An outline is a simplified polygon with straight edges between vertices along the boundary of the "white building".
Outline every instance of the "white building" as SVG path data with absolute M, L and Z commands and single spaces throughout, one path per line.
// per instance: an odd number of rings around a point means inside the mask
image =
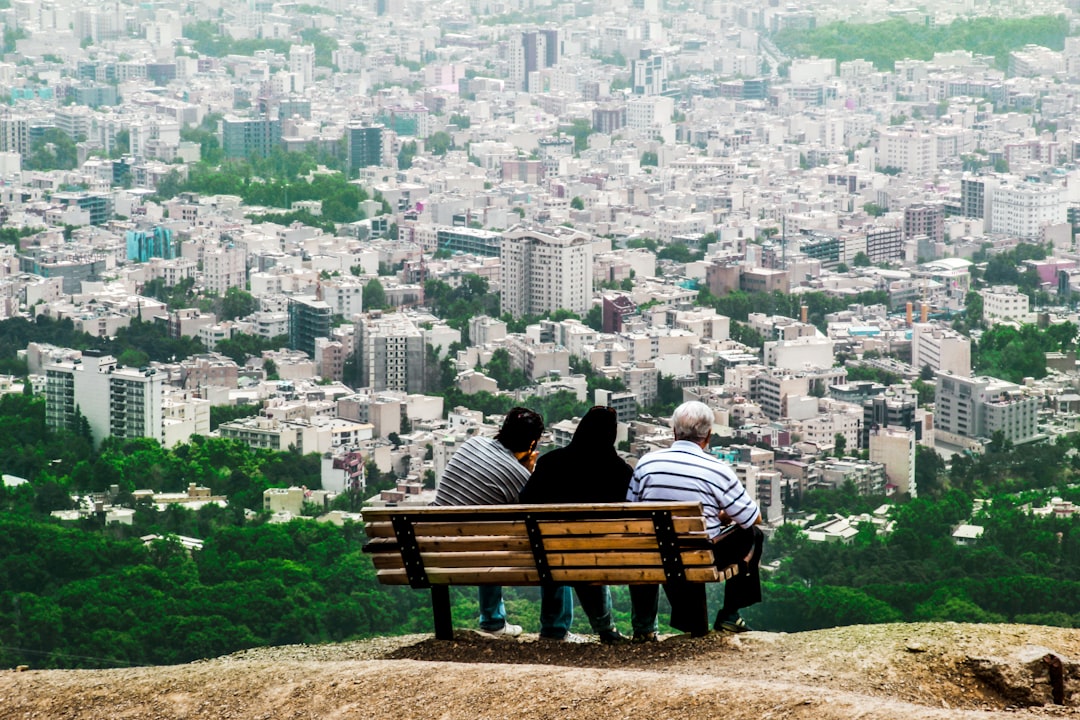
M 915 464 L 915 447 L 916 443 L 915 430 L 889 426 L 872 428 L 869 437 L 869 449 L 871 462 L 879 463 L 885 466 L 886 475 L 890 484 L 895 485 L 898 493 L 910 493 L 912 497 L 916 497 Z
M 912 323 L 912 366 L 918 369 L 928 366 L 935 372 L 967 376 L 971 374 L 971 342 L 969 338 L 960 334 L 949 328 L 945 328 L 933 323 Z
M 764 343 L 764 361 L 767 366 L 787 370 L 800 370 L 808 368 L 828 368 L 833 366 L 834 362 L 833 350 L 834 342 L 830 339 L 822 337 L 801 337 L 790 340 L 783 340 Z
M 937 141 L 934 135 L 909 128 L 892 128 L 881 132 L 879 140 L 879 157 L 878 164 L 884 167 L 894 167 L 912 175 L 923 175 L 932 173 L 937 167 Z
M 219 248 L 212 250 L 208 249 L 203 255 L 203 276 L 206 289 L 223 296 L 229 288 L 235 287 L 241 289 L 246 288 L 246 253 L 240 248 Z
M 1020 323 L 1030 322 L 1030 298 L 1025 294 L 1019 292 L 1016 286 L 994 286 L 978 291 L 983 299 L 983 313 L 985 320 L 990 322 L 1001 321 L 1012 321 Z
M 1015 444 L 1039 438 L 1037 419 L 1039 399 L 1026 394 L 1020 386 L 990 377 L 968 377 L 939 375 L 936 386 L 934 424 L 937 439 L 951 444 L 972 447 L 1000 431 L 1006 439 Z
M 517 226 L 503 233 L 501 248 L 503 271 L 502 309 L 516 318 L 529 314 L 537 315 L 563 308 L 584 317 L 590 307 L 592 288 L 592 250 L 591 239 L 587 234 L 562 227 L 540 229 L 529 227 Z
M 107 437 L 129 438 L 150 437 L 161 443 L 165 442 L 162 406 L 163 374 L 153 369 L 118 367 L 116 358 L 99 351 L 89 350 L 83 352 L 82 358 L 74 361 L 46 364 L 46 420 L 51 427 L 78 431 L 77 417 L 80 413 L 86 420 L 95 443 L 99 443 Z
M 993 192 L 993 200 L 990 212 L 989 232 L 1030 240 L 1040 239 L 1042 230 L 1045 226 L 1065 223 L 1067 219 L 1066 191 L 1063 187 L 1034 182 L 1001 183 Z

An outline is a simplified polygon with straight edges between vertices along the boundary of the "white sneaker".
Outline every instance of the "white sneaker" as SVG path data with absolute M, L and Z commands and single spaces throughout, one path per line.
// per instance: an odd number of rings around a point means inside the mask
M 503 627 L 495 630 L 486 630 L 481 628 L 477 632 L 484 636 L 494 638 L 515 638 L 522 634 L 522 627 L 509 623 L 505 623 Z

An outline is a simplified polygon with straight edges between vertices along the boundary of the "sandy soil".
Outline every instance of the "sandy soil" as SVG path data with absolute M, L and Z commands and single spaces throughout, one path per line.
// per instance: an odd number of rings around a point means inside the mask
M 0 670 L 0 718 L 155 720 L 160 719 L 395 718 L 415 720 L 478 719 L 565 719 L 606 720 L 646 718 L 689 720 L 716 718 L 875 719 L 1080 717 L 1080 630 L 1012 625 L 900 624 L 850 627 L 796 634 L 752 632 L 736 636 L 716 633 L 705 638 L 669 637 L 656 644 L 616 646 L 559 644 L 526 635 L 517 640 L 492 640 L 461 630 L 453 642 L 436 641 L 429 636 L 386 638 L 337 645 L 264 648 L 185 665 L 88 671 Z M 1055 658 L 1063 663 L 1056 697 L 1051 667 Z

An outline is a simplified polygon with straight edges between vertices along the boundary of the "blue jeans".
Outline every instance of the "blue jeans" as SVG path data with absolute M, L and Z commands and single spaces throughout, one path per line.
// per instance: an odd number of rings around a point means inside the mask
M 628 585 L 631 603 L 631 624 L 633 635 L 643 635 L 658 632 L 658 608 L 659 586 L 655 585 Z
M 561 639 L 569 632 L 573 621 L 573 599 L 570 586 L 562 585 L 554 585 L 541 587 L 541 605 L 540 616 L 541 624 L 540 637 Z M 599 634 L 614 628 L 610 592 L 607 586 L 582 585 L 574 587 L 579 601 L 589 620 L 591 628 Z
M 478 591 L 480 614 L 479 622 L 481 629 L 491 631 L 501 630 L 506 623 L 502 589 L 501 586 L 483 586 L 478 586 Z

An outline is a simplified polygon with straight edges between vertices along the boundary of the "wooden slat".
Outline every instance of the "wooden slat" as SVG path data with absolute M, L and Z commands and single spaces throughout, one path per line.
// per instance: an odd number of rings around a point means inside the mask
M 491 567 L 483 570 L 473 569 L 440 569 L 428 571 L 428 579 L 434 585 L 539 585 L 539 577 L 537 571 L 517 568 Z M 621 569 L 552 570 L 552 581 L 563 583 L 579 582 L 583 583 L 617 585 L 628 584 L 661 584 L 666 580 L 662 569 L 646 568 L 619 568 Z M 687 580 L 694 582 L 714 582 L 723 579 L 721 572 L 714 566 L 706 568 L 691 568 L 686 571 Z M 407 585 L 408 581 L 404 570 L 388 569 L 377 571 L 378 578 L 383 584 L 398 585 Z
M 550 567 L 572 568 L 594 568 L 631 566 L 640 567 L 652 566 L 659 568 L 663 567 L 660 552 L 581 552 L 579 553 L 548 553 L 547 558 Z M 680 553 L 684 566 L 709 565 L 713 564 L 713 554 L 706 550 L 691 550 Z
M 644 520 L 607 520 L 552 522 L 539 522 L 539 528 L 544 536 L 595 535 L 626 534 L 655 535 L 655 526 L 651 519 Z M 677 534 L 704 532 L 704 519 L 698 518 L 675 518 L 673 524 Z
M 485 536 L 493 535 L 504 536 L 526 536 L 526 527 L 524 520 L 513 522 L 500 521 L 478 522 L 417 522 L 412 526 L 418 539 L 425 536 L 455 537 L 480 535 Z M 365 532 L 369 538 L 384 537 L 395 537 L 393 526 L 388 523 L 377 523 L 366 526 Z
M 528 539 L 524 537 L 493 536 L 489 537 L 451 537 L 417 538 L 417 544 L 422 552 L 473 552 L 530 551 L 530 546 Z M 369 541 L 365 546 L 365 553 L 398 552 L 399 546 L 395 538 L 379 538 Z
M 556 553 L 547 555 L 549 565 L 553 568 L 563 568 L 592 569 L 630 567 L 650 567 L 663 568 L 659 552 L 598 552 L 594 553 Z M 487 567 L 495 565 L 506 567 L 533 567 L 535 560 L 531 552 L 422 552 L 421 556 L 426 570 L 441 568 Z M 713 562 L 712 553 L 705 550 L 692 550 L 682 552 L 683 567 L 708 566 Z M 378 569 L 390 569 L 404 567 L 399 552 L 373 554 L 373 564 Z
M 588 503 L 529 505 L 437 506 L 371 508 L 364 508 L 361 512 L 365 523 L 380 522 L 389 522 L 392 516 L 405 513 L 417 517 L 425 515 L 459 515 L 471 518 L 478 518 L 488 514 L 500 514 L 505 512 L 540 515 L 563 516 L 573 513 L 584 513 L 603 514 L 616 513 L 620 516 L 631 516 L 648 517 L 655 509 L 670 512 L 677 517 L 700 516 L 702 511 L 700 503 L 682 502 L 650 502 L 646 503 L 614 503 L 600 504 Z
M 494 565 L 509 567 L 522 567 L 531 568 L 535 567 L 535 559 L 531 552 L 502 552 L 468 553 L 453 552 L 443 553 L 425 553 L 420 554 L 427 572 L 439 568 L 482 568 Z M 402 568 L 403 564 L 399 554 L 373 555 L 373 563 L 377 569 Z

